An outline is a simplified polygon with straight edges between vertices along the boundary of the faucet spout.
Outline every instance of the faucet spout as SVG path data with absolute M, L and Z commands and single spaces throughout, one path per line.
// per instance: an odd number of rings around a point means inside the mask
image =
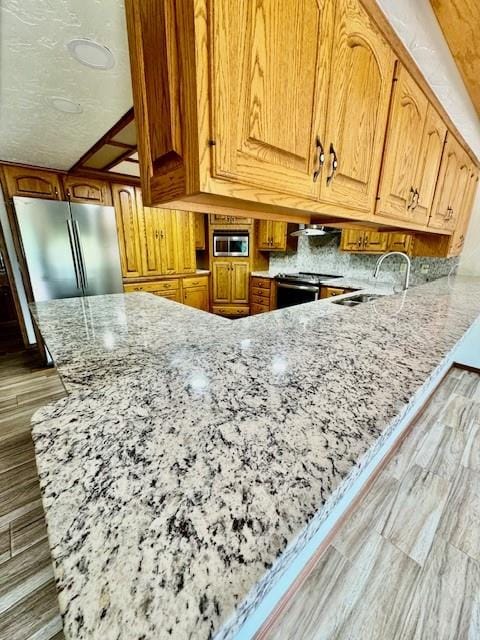
M 407 268 L 406 268 L 403 286 L 403 290 L 407 290 L 409 286 L 411 267 L 411 261 L 408 255 L 402 252 L 394 251 L 388 253 L 382 254 L 378 259 L 374 270 L 373 277 L 376 279 L 378 276 L 379 271 L 382 264 L 387 257 L 398 255 L 405 259 L 407 264 Z

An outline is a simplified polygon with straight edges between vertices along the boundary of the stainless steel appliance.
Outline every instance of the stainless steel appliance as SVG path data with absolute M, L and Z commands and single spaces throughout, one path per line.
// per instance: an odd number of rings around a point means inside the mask
M 14 204 L 25 258 L 35 301 L 111 293 L 118 293 L 123 291 L 121 270 L 114 211 L 113 207 L 91 205 L 31 198 L 15 197 Z
M 249 233 L 240 231 L 215 231 L 213 237 L 213 255 L 216 257 L 249 257 Z
M 340 277 L 339 275 L 331 275 L 303 272 L 292 274 L 279 274 L 276 276 L 277 306 L 278 309 L 314 301 L 320 298 L 320 294 L 322 281 Z

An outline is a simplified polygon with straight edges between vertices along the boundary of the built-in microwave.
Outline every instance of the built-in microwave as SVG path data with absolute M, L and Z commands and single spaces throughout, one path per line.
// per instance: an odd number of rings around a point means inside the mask
M 215 231 L 213 237 L 213 255 L 216 257 L 249 257 L 249 233 L 240 231 Z

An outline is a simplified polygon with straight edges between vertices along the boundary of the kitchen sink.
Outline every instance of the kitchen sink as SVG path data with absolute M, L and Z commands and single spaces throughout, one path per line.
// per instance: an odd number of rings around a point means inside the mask
M 352 307 L 356 306 L 365 302 L 369 302 L 375 300 L 379 298 L 385 297 L 385 294 L 359 294 L 347 298 L 343 298 L 339 300 L 331 300 L 332 303 L 344 306 Z

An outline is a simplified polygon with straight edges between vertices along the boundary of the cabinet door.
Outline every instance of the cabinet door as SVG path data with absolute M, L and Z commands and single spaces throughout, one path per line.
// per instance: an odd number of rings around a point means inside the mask
M 143 207 L 140 190 L 136 188 L 140 243 L 143 275 L 147 276 L 162 275 L 162 270 L 159 221 L 158 220 L 159 210 L 155 208 Z
M 5 166 L 4 170 L 9 197 L 19 196 L 28 197 L 36 197 L 44 199 L 62 199 L 62 193 L 59 175 L 52 172 L 13 166 Z
M 140 246 L 137 204 L 135 187 L 113 184 L 112 191 L 116 220 L 121 261 L 122 271 L 124 277 L 138 277 L 142 275 L 141 251 Z
M 463 248 L 465 237 L 471 214 L 473 203 L 477 188 L 479 177 L 478 171 L 472 165 L 467 187 L 465 190 L 464 197 L 461 210 L 454 232 L 451 237 L 451 241 L 449 251 L 449 256 L 455 256 L 460 254 Z
M 271 241 L 272 239 L 272 248 L 276 250 L 286 250 L 287 244 L 287 222 L 272 222 Z
M 110 187 L 108 183 L 104 181 L 88 178 L 72 176 L 65 176 L 63 182 L 65 195 L 73 202 L 102 205 L 112 205 Z
M 320 196 L 322 201 L 369 212 L 373 210 L 376 196 L 394 72 L 395 56 L 392 49 L 372 22 L 358 0 L 338 0 L 335 21 L 325 141 L 328 145 L 325 149 L 326 159 L 322 174 Z M 335 173 L 332 165 L 336 157 L 338 163 Z
M 298 0 L 292 3 L 281 0 L 263 0 L 259 2 L 240 2 L 236 0 L 214 2 L 211 29 L 213 135 L 216 144 L 212 147 L 214 176 L 253 186 L 317 200 L 319 183 L 312 180 L 318 155 L 317 138 L 323 140 L 326 96 L 331 48 L 333 3 L 329 0 Z
M 237 304 L 248 303 L 249 283 L 249 263 L 245 261 L 246 262 L 231 262 L 231 302 Z
M 200 213 L 195 213 L 195 250 L 205 250 L 206 246 L 206 231 L 205 227 L 206 219 L 206 214 Z
M 161 270 L 163 274 L 172 274 L 177 273 L 177 237 L 176 212 L 168 209 L 157 208 L 157 216 L 160 240 Z
M 343 229 L 342 232 L 341 239 L 340 250 L 345 251 L 362 251 L 363 249 L 365 237 L 365 230 L 353 229 Z
M 212 267 L 212 299 L 213 303 L 218 303 L 223 304 L 231 302 L 231 262 L 214 260 Z
M 433 201 L 435 188 L 440 166 L 447 128 L 443 121 L 432 105 L 428 105 L 426 120 L 420 147 L 420 152 L 414 185 L 418 193 L 410 209 L 413 221 L 414 220 L 420 224 L 427 225 Z
M 270 241 L 272 233 L 272 222 L 265 220 L 260 220 L 258 224 L 257 244 L 258 250 L 271 250 Z
M 394 90 L 383 161 L 376 212 L 377 214 L 397 219 L 410 219 L 410 206 L 414 197 L 417 160 L 420 154 L 420 148 L 428 104 L 427 98 L 404 67 L 400 67 Z
M 365 231 L 364 248 L 365 251 L 381 253 L 385 252 L 387 248 L 388 238 L 388 234 L 374 231 Z
M 208 286 L 200 286 L 198 287 L 192 287 L 184 289 L 183 294 L 183 302 L 187 305 L 201 310 L 208 311 L 209 309 L 209 305 Z
M 429 222 L 429 226 L 433 228 L 448 229 L 455 229 L 457 217 L 459 215 L 458 204 L 458 197 L 459 189 L 464 190 L 468 177 L 468 164 L 465 160 L 465 153 L 459 144 L 453 136 L 449 134 L 444 150 L 433 203 L 431 216 Z M 457 211 L 453 208 L 457 206 Z
M 387 251 L 398 251 L 408 253 L 411 249 L 413 236 L 408 234 L 398 233 L 389 233 L 388 238 Z
M 179 211 L 175 211 L 176 235 L 177 261 L 177 273 L 194 273 L 196 269 L 195 238 L 195 230 L 194 213 Z

